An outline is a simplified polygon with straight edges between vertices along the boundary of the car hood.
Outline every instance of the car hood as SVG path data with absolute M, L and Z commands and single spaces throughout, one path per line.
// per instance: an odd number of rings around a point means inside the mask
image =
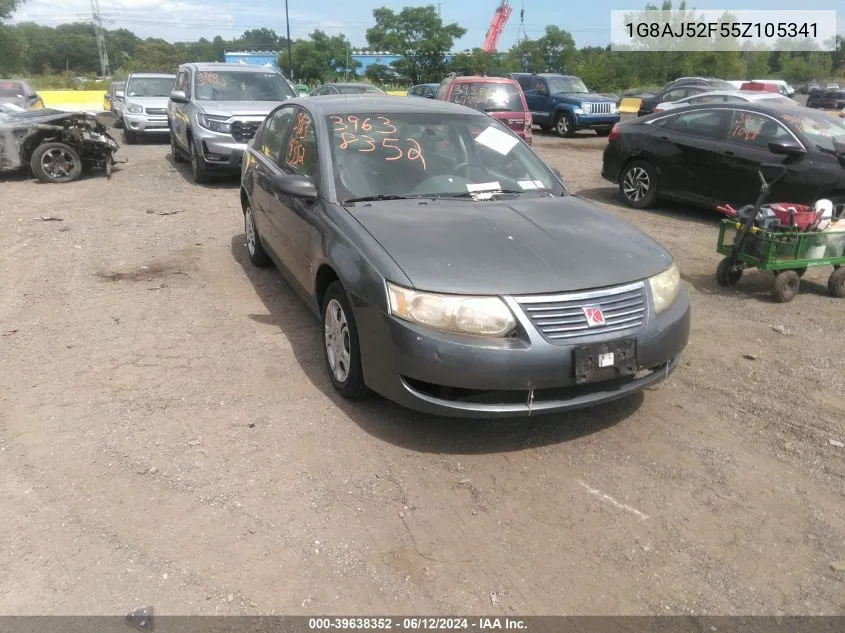
M 586 94 L 582 93 L 555 93 L 554 98 L 558 101 L 562 101 L 575 104 L 586 103 L 602 103 L 607 102 L 612 103 L 616 103 L 616 99 L 609 98 L 603 95 L 595 93 L 590 93 Z
M 672 256 L 653 239 L 630 224 L 588 202 L 574 196 L 550 198 L 527 198 L 504 202 L 436 201 L 405 200 L 372 202 L 346 208 L 349 212 L 391 256 L 416 288 L 447 293 L 509 295 L 550 293 L 592 289 L 641 280 L 664 270 L 672 263 Z
M 125 104 L 138 104 L 145 108 L 166 108 L 169 101 L 169 97 L 137 97 L 129 96 L 125 98 Z
M 202 109 L 205 114 L 213 116 L 231 117 L 232 116 L 265 116 L 270 113 L 273 109 L 280 105 L 281 101 L 238 101 L 234 102 L 226 101 L 196 101 L 197 105 Z
M 38 109 L 36 110 L 27 110 L 22 112 L 6 113 L 0 114 L 0 125 L 25 126 L 40 124 L 52 123 L 63 120 L 80 120 L 84 119 L 94 121 L 94 116 L 83 112 L 70 112 L 51 109 Z

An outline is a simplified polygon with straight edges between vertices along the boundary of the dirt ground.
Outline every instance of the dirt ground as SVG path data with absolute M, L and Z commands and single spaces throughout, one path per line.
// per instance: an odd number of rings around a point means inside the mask
M 99 175 L 71 185 L 48 186 L 18 177 L 0 180 L 0 569 L 0 614 L 121 614 L 147 604 L 161 614 L 832 614 L 845 612 L 845 576 L 830 565 L 845 558 L 845 447 L 845 374 L 840 327 L 845 303 L 825 296 L 828 268 L 807 272 L 801 295 L 785 306 L 770 302 L 768 273 L 748 274 L 733 291 L 716 286 L 716 219 L 713 213 L 669 206 L 653 211 L 629 211 L 599 174 L 604 140 L 591 135 L 565 140 L 539 135 L 535 146 L 564 175 L 569 187 L 650 233 L 675 254 L 694 307 L 691 342 L 680 367 L 663 385 L 614 405 L 575 414 L 491 423 L 434 419 L 409 412 L 378 397 L 353 405 L 335 395 L 322 363 L 319 326 L 275 271 L 255 270 L 246 258 L 236 179 L 203 188 L 190 183 L 187 167 L 170 164 L 168 145 L 151 143 L 121 149 L 130 160 L 108 181 Z

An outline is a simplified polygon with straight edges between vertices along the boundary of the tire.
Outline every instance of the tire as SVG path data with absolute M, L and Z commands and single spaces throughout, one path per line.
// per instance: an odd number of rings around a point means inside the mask
M 171 131 L 170 136 L 170 144 L 172 159 L 174 163 L 183 163 L 185 160 L 181 150 L 178 145 L 175 135 Z
M 657 199 L 658 187 L 656 171 L 652 164 L 644 160 L 635 160 L 626 165 L 620 175 L 619 182 L 619 190 L 626 204 L 632 208 L 643 209 L 653 207 Z
M 328 288 L 324 296 L 322 310 L 324 356 L 328 373 L 334 387 L 347 400 L 360 400 L 368 394 L 368 389 L 364 382 L 360 356 L 360 350 L 355 319 L 345 291 L 340 282 L 334 282 Z
M 779 303 L 785 303 L 789 302 L 797 295 L 800 288 L 800 278 L 797 272 L 793 270 L 785 270 L 776 276 L 771 290 L 772 298 Z
M 837 268 L 830 276 L 828 282 L 828 292 L 832 297 L 841 298 L 845 298 L 845 268 Z
M 606 137 L 610 135 L 611 131 L 612 128 L 602 128 L 596 130 L 596 134 L 600 137 Z
M 138 140 L 138 136 L 135 132 L 125 129 L 123 131 L 123 136 L 124 142 L 128 145 L 132 145 L 137 144 Z
M 244 224 L 246 245 L 250 260 L 255 267 L 264 268 L 271 266 L 272 262 L 264 249 L 260 235 L 255 224 L 254 216 L 250 205 L 247 203 L 244 208 Z
M 192 170 L 193 179 L 198 184 L 206 184 L 210 182 L 210 178 L 208 170 L 203 158 L 199 155 L 193 138 L 189 137 L 189 154 Z
M 64 143 L 48 142 L 37 146 L 30 159 L 30 166 L 32 171 L 39 180 L 46 183 L 67 183 L 78 179 L 83 174 L 83 164 L 76 150 Z
M 570 138 L 575 135 L 575 127 L 570 115 L 566 112 L 562 112 L 555 117 L 554 124 L 554 129 L 556 134 L 561 137 Z
M 733 287 L 741 278 L 744 271 L 740 268 L 730 269 L 730 258 L 725 257 L 718 265 L 716 273 L 717 282 L 722 286 L 727 287 Z

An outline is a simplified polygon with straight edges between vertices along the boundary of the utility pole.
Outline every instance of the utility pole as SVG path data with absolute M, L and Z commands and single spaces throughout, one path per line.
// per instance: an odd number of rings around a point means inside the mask
M 96 39 L 101 67 L 102 77 L 110 77 L 109 62 L 105 39 L 103 31 L 102 22 L 100 11 L 99 0 L 91 0 L 91 5 L 93 21 L 95 29 Z
M 285 13 L 286 21 L 287 37 L 288 59 L 288 75 L 289 79 L 293 80 L 292 61 L 292 45 L 290 35 L 290 28 L 288 6 L 288 0 L 285 0 Z

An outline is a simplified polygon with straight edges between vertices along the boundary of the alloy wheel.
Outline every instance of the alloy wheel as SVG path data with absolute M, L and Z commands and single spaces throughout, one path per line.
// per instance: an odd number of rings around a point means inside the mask
M 72 179 L 76 168 L 76 162 L 72 154 L 65 149 L 54 147 L 45 152 L 41 158 L 41 165 L 45 173 L 49 175 L 54 181 L 62 181 Z
M 244 218 L 246 242 L 249 254 L 254 257 L 256 250 L 256 235 L 253 215 L 250 207 L 247 207 L 244 214 Z
M 630 200 L 637 202 L 643 199 L 648 193 L 650 189 L 651 183 L 648 173 L 641 167 L 633 167 L 627 171 L 623 181 L 623 194 Z
M 329 366 L 337 382 L 343 383 L 348 379 L 351 366 L 351 346 L 348 321 L 343 308 L 339 301 L 332 298 L 326 306 L 325 321 L 325 344 Z

